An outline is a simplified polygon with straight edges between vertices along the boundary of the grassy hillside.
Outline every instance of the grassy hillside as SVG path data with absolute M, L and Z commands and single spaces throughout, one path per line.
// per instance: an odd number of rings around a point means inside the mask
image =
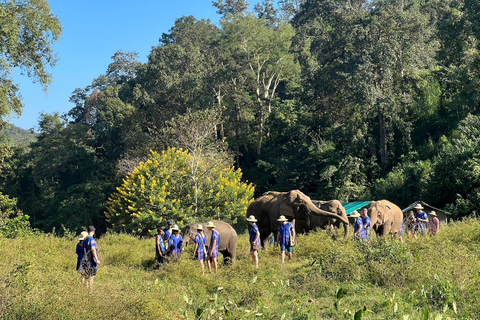
M 159 270 L 153 270 L 154 239 L 140 239 L 127 235 L 106 235 L 98 240 L 102 262 L 92 295 L 86 291 L 74 269 L 76 261 L 74 238 L 45 235 L 14 239 L 0 238 L 0 319 L 270 319 L 352 319 L 357 311 L 357 319 L 477 319 L 480 308 L 480 247 L 480 220 L 468 219 L 442 228 L 440 235 L 434 238 L 405 239 L 403 244 L 396 241 L 372 241 L 367 244 L 353 241 L 333 241 L 324 231 L 300 237 L 293 261 L 281 265 L 278 248 L 260 252 L 260 270 L 255 270 L 250 260 L 247 234 L 240 235 L 237 261 L 230 267 L 221 266 L 218 275 L 208 274 L 202 277 L 198 264 L 190 259 L 192 249 L 189 245 L 178 264 L 170 264 Z
M 10 128 L 3 131 L 9 143 L 14 146 L 19 146 L 26 147 L 32 142 L 36 140 L 36 134 L 32 131 L 23 129 L 12 124 L 10 124 Z

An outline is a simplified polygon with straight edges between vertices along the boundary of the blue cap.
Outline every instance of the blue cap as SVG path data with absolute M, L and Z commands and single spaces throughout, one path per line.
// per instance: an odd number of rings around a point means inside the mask
M 170 219 L 167 223 L 167 225 L 173 225 L 173 223 Z

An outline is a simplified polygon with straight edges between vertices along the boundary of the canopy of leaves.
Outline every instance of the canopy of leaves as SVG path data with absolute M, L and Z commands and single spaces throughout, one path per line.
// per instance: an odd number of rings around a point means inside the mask
M 249 204 L 252 200 L 254 190 L 252 185 L 241 182 L 241 171 L 237 169 L 216 167 L 211 169 L 208 165 L 208 158 L 199 163 L 197 175 L 199 182 L 196 187 L 191 175 L 190 166 L 191 156 L 188 151 L 180 149 L 170 148 L 160 153 L 152 151 L 150 157 L 145 163 L 141 163 L 134 171 L 123 180 L 123 184 L 109 197 L 106 214 L 108 220 L 115 231 L 124 231 L 142 235 L 147 234 L 156 228 L 165 220 L 173 220 L 180 225 L 196 220 L 220 219 L 226 221 L 234 222 L 238 217 L 243 217 Z M 195 210 L 195 194 L 198 193 L 198 210 Z

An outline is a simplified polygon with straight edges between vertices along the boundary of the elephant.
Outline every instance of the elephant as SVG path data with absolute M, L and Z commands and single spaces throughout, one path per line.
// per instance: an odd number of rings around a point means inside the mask
M 220 237 L 219 252 L 223 254 L 224 260 L 224 264 L 231 264 L 232 261 L 236 259 L 237 238 L 237 234 L 235 230 L 231 225 L 227 223 L 222 221 L 214 220 L 215 229 L 219 232 Z M 196 234 L 196 225 L 201 224 L 202 225 L 207 239 L 206 242 L 206 246 L 209 247 L 212 232 L 206 228 L 207 223 L 192 223 L 186 226 L 184 230 L 183 237 L 185 247 L 190 243 L 194 243 L 195 238 Z
M 347 225 L 349 224 L 347 217 L 340 216 L 334 213 L 317 208 L 312 202 L 310 198 L 298 190 L 292 190 L 287 192 L 268 191 L 251 203 L 247 209 L 247 217 L 251 215 L 255 216 L 260 233 L 261 246 L 265 249 L 272 232 L 276 233 L 278 226 L 277 219 L 283 214 L 289 221 L 293 221 L 295 225 L 301 226 L 302 231 L 309 231 L 317 226 L 311 223 L 313 215 L 314 216 L 338 220 Z
M 372 228 L 378 236 L 385 236 L 391 233 L 399 235 L 401 238 L 401 231 L 403 219 L 403 215 L 401 210 L 398 206 L 387 200 L 381 200 L 377 201 L 372 201 L 368 210 L 368 215 L 371 220 L 371 224 Z
M 326 201 L 316 200 L 312 200 L 312 203 L 320 209 L 334 213 L 348 220 L 347 214 L 345 209 L 339 200 L 332 200 Z M 342 220 L 320 216 L 316 216 L 312 215 L 310 218 L 311 230 L 318 227 L 323 228 L 329 227 L 333 234 L 334 232 L 333 227 L 339 228 Z M 347 239 L 349 234 L 349 224 L 343 224 L 345 233 L 344 238 Z M 299 226 L 295 228 L 300 229 Z

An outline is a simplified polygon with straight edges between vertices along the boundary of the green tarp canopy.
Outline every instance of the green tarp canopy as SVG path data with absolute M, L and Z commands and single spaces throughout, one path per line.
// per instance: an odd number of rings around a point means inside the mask
M 358 211 L 364 207 L 369 207 L 371 201 L 363 201 L 359 202 L 348 202 L 342 203 L 346 211 L 347 215 L 350 215 L 354 210 L 358 210 Z

